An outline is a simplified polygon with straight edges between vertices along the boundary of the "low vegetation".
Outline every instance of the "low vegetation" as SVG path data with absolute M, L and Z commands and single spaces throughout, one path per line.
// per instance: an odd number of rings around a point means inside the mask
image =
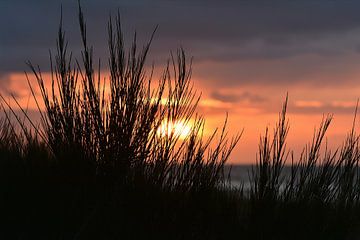
M 83 47 L 81 60 L 74 60 L 68 50 L 64 32 L 60 23 L 57 41 L 57 53 L 51 59 L 51 73 L 50 88 L 46 84 L 39 66 L 28 64 L 37 81 L 37 86 L 29 84 L 29 88 L 37 104 L 41 118 L 40 126 L 28 117 L 26 109 L 20 108 L 23 114 L 18 114 L 5 98 L 1 96 L 4 116 L 0 121 L 0 181 L 1 239 L 226 239 L 234 237 L 242 239 L 355 239 L 360 223 L 360 184 L 359 161 L 360 157 L 359 136 L 355 131 L 355 122 L 343 145 L 333 152 L 323 145 L 324 137 L 331 121 L 331 116 L 325 117 L 310 144 L 305 147 L 299 159 L 295 159 L 286 145 L 289 124 L 286 116 L 287 104 L 286 100 L 272 135 L 266 130 L 260 141 L 257 161 L 249 175 L 250 188 L 231 186 L 225 166 L 227 159 L 240 139 L 241 133 L 231 138 L 227 135 L 226 124 L 209 137 L 203 136 L 205 120 L 195 112 L 200 97 L 191 85 L 191 66 L 182 49 L 170 58 L 161 78 L 154 81 L 151 72 L 145 73 L 145 62 L 152 39 L 139 51 L 135 37 L 130 50 L 126 50 L 122 34 L 119 14 L 115 19 L 110 18 L 108 26 L 109 66 L 110 76 L 106 82 L 100 73 L 100 60 L 94 68 L 93 50 L 86 37 L 86 25 L 81 8 L 79 8 L 79 22 Z M 179 121 L 182 128 L 187 125 L 191 125 L 189 133 L 182 137 L 172 127 Z M 290 169 L 290 173 L 285 173 L 284 168 Z M 164 133 L 158 132 L 161 128 L 165 129 Z

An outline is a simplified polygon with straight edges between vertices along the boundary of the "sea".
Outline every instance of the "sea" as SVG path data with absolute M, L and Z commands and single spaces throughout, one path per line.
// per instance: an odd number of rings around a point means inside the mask
M 230 187 L 238 188 L 242 186 L 244 190 L 248 190 L 250 189 L 252 173 L 253 169 L 256 166 L 252 165 L 226 165 L 224 170 L 225 178 L 230 177 L 230 181 L 228 185 Z M 289 166 L 284 166 L 283 168 L 281 177 L 284 178 L 290 176 L 291 172 L 291 167 Z M 280 187 L 281 188 L 285 186 Z
M 244 189 L 246 189 L 250 188 L 250 182 L 252 171 L 253 165 L 227 165 L 226 164 L 224 173 L 226 178 L 230 177 L 229 178 L 230 181 L 229 184 L 230 187 L 244 187 Z

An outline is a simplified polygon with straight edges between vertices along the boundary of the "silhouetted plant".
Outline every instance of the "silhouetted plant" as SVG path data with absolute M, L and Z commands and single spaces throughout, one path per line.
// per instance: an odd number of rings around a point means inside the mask
M 295 159 L 291 151 L 287 147 L 286 140 L 289 130 L 289 123 L 286 115 L 288 102 L 287 96 L 272 136 L 267 128 L 264 136 L 260 137 L 258 158 L 250 174 L 250 189 L 243 186 L 236 188 L 227 185 L 224 168 L 229 156 L 240 139 L 241 133 L 229 139 L 226 128 L 227 116 L 222 130 L 215 130 L 210 137 L 204 136 L 205 119 L 195 112 L 201 96 L 193 88 L 191 81 L 191 60 L 187 59 L 183 49 L 171 55 L 161 76 L 154 81 L 153 69 L 146 73 L 145 63 L 155 31 L 142 49 L 138 50 L 136 34 L 129 50 L 125 48 L 119 13 L 108 21 L 109 75 L 107 80 L 101 76 L 101 64 L 94 66 L 93 48 L 88 42 L 86 25 L 82 10 L 79 3 L 79 23 L 82 43 L 81 60 L 74 59 L 68 49 L 61 18 L 56 45 L 57 51 L 54 57 L 50 54 L 51 76 L 49 89 L 38 65 L 28 64 L 37 81 L 42 99 L 37 98 L 35 89 L 27 76 L 29 87 L 39 111 L 41 122 L 40 127 L 30 119 L 25 108 L 13 97 L 23 116 L 19 115 L 1 95 L 1 107 L 4 111 L 4 118 L 0 118 L 0 203 L 1 216 L 10 227 L 1 232 L 10 232 L 11 237 L 20 238 L 42 234 L 50 238 L 68 239 L 75 238 L 125 238 L 162 237 L 167 238 L 176 232 L 176 239 L 222 239 L 231 237 L 236 233 L 247 239 L 295 239 L 316 238 L 337 239 L 360 225 L 360 207 L 359 136 L 355 130 L 355 115 L 353 127 L 340 148 L 332 151 L 323 143 L 332 119 L 331 115 L 324 117 L 311 142 L 304 149 L 299 159 Z M 179 121 L 192 127 L 183 140 L 172 126 Z M 41 99 L 45 106 L 44 112 L 41 107 Z M 39 232 L 35 226 L 42 226 Z M 291 169 L 289 174 L 283 169 Z
M 34 93 L 33 86 L 28 84 L 41 114 L 42 128 L 36 130 L 38 134 L 49 147 L 51 152 L 59 163 L 64 165 L 64 169 L 69 168 L 87 175 L 95 175 L 108 183 L 124 185 L 149 184 L 162 188 L 186 191 L 197 191 L 201 189 L 212 189 L 224 183 L 222 169 L 231 152 L 239 140 L 240 134 L 228 142 L 226 134 L 225 124 L 218 142 L 214 147 L 213 141 L 215 133 L 207 140 L 203 140 L 204 119 L 194 114 L 201 95 L 195 92 L 190 82 L 191 74 L 191 63 L 188 62 L 182 49 L 178 51 L 176 57 L 172 56 L 156 86 L 152 86 L 152 73 L 148 76 L 145 72 L 145 62 L 154 33 L 147 44 L 138 52 L 136 33 L 130 51 L 125 50 L 119 15 L 114 19 L 110 18 L 108 25 L 109 41 L 109 67 L 110 73 L 109 82 L 101 82 L 100 67 L 100 60 L 97 73 L 95 71 L 93 56 L 93 49 L 88 42 L 86 32 L 86 25 L 81 7 L 79 5 L 79 21 L 82 44 L 83 42 L 82 60 L 73 62 L 72 55 L 67 49 L 68 43 L 60 21 L 57 42 L 57 53 L 54 60 L 50 54 L 51 70 L 51 89 L 47 88 L 39 66 L 28 63 L 37 81 L 45 107 L 45 114 L 41 111 L 39 102 Z M 158 133 L 159 126 L 166 124 L 168 129 L 177 121 L 192 125 L 191 133 L 182 140 L 173 130 L 163 135 Z M 23 131 L 27 132 L 22 123 Z
M 250 197 L 256 201 L 262 201 L 264 202 L 277 200 L 281 194 L 281 186 L 284 180 L 281 174 L 284 166 L 288 158 L 289 153 L 286 147 L 286 139 L 289 129 L 289 124 L 286 118 L 287 102 L 287 98 L 286 99 L 282 111 L 279 115 L 279 121 L 274 130 L 273 138 L 271 141 L 267 128 L 264 137 L 260 138 L 258 161 L 252 172 L 251 181 L 252 185 L 250 191 L 251 196 Z

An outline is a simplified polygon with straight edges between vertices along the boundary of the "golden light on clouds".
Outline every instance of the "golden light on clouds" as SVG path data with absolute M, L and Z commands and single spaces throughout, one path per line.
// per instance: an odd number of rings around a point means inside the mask
M 323 106 L 323 103 L 319 101 L 305 101 L 301 100 L 299 101 L 295 101 L 295 106 L 300 107 L 308 107 L 319 108 Z
M 265 86 L 261 87 L 248 85 L 230 88 L 221 88 L 205 84 L 207 79 L 194 78 L 194 88 L 203 94 L 198 106 L 198 113 L 205 117 L 205 125 L 203 135 L 208 138 L 216 128 L 221 128 L 228 112 L 228 128 L 230 136 L 244 130 L 244 134 L 230 158 L 229 163 L 253 163 L 256 158 L 259 136 L 264 133 L 266 127 L 272 128 L 278 119 L 278 112 L 287 92 L 289 93 L 289 106 L 288 110 L 290 119 L 289 146 L 296 154 L 300 154 L 304 145 L 310 141 L 315 127 L 320 124 L 323 114 L 334 113 L 334 120 L 328 132 L 329 145 L 335 149 L 342 141 L 352 125 L 356 102 L 360 92 L 360 87 L 348 86 L 339 90 L 337 86 L 329 86 L 320 92 L 318 88 L 300 85 L 278 89 L 278 86 Z M 0 91 L 11 102 L 11 106 L 17 109 L 15 102 L 11 98 L 11 93 L 15 96 L 20 104 L 36 113 L 37 108 L 29 90 L 28 84 L 24 73 L 14 72 L 0 78 L 2 84 Z M 192 123 L 179 120 L 171 123 L 164 121 L 157 130 L 157 136 L 162 137 L 173 135 L 182 139 L 186 138 L 191 132 Z M 244 91 L 262 97 L 264 101 L 247 101 L 253 98 L 245 98 Z M 36 81 L 30 72 L 29 77 L 37 97 L 40 97 Z M 44 71 L 43 76 L 48 90 L 51 86 L 50 81 L 51 75 Z M 165 95 L 160 102 L 161 106 L 169 103 Z M 222 93 L 218 98 L 211 93 L 215 91 Z M 39 101 L 41 109 L 43 109 L 43 102 Z M 101 75 L 107 77 L 105 70 Z M 105 96 L 109 89 L 106 85 Z M 236 99 L 225 98 L 229 96 Z M 152 103 L 156 99 L 151 99 Z
M 349 108 L 355 108 L 357 103 L 356 101 L 333 101 L 332 104 L 332 106 L 336 107 Z

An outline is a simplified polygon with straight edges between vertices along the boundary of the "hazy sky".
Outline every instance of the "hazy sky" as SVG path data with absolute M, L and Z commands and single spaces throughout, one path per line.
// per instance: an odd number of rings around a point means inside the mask
M 159 26 L 151 50 L 148 64 L 154 64 L 160 70 L 170 53 L 182 45 L 188 56 L 194 57 L 193 78 L 195 85 L 204 95 L 199 109 L 206 115 L 209 129 L 221 125 L 227 111 L 229 115 L 231 133 L 245 129 L 244 135 L 231 160 L 235 162 L 250 162 L 255 160 L 258 138 L 267 126 L 273 126 L 286 94 L 289 93 L 289 116 L 292 124 L 289 137 L 289 145 L 297 151 L 310 139 L 315 126 L 320 122 L 323 114 L 334 113 L 334 121 L 328 135 L 330 143 L 338 144 L 351 125 L 355 105 L 360 93 L 360 1 L 330 1 L 326 0 L 308 1 L 243 1 L 181 0 L 122 1 L 108 0 L 103 1 L 85 0 L 82 3 L 88 26 L 89 40 L 94 46 L 96 56 L 106 62 L 107 50 L 107 39 L 106 26 L 109 15 L 120 11 L 126 38 L 130 43 L 134 30 L 138 33 L 140 42 L 146 41 L 157 24 Z M 69 42 L 69 48 L 73 51 L 75 56 L 79 56 L 80 45 L 77 18 L 77 1 L 40 1 L 0 0 L 0 90 L 5 93 L 13 92 L 25 102 L 29 95 L 22 71 L 28 70 L 25 61 L 29 60 L 40 65 L 44 72 L 49 70 L 48 50 L 55 51 L 55 41 L 60 15 L 60 5 L 63 7 L 64 26 Z

